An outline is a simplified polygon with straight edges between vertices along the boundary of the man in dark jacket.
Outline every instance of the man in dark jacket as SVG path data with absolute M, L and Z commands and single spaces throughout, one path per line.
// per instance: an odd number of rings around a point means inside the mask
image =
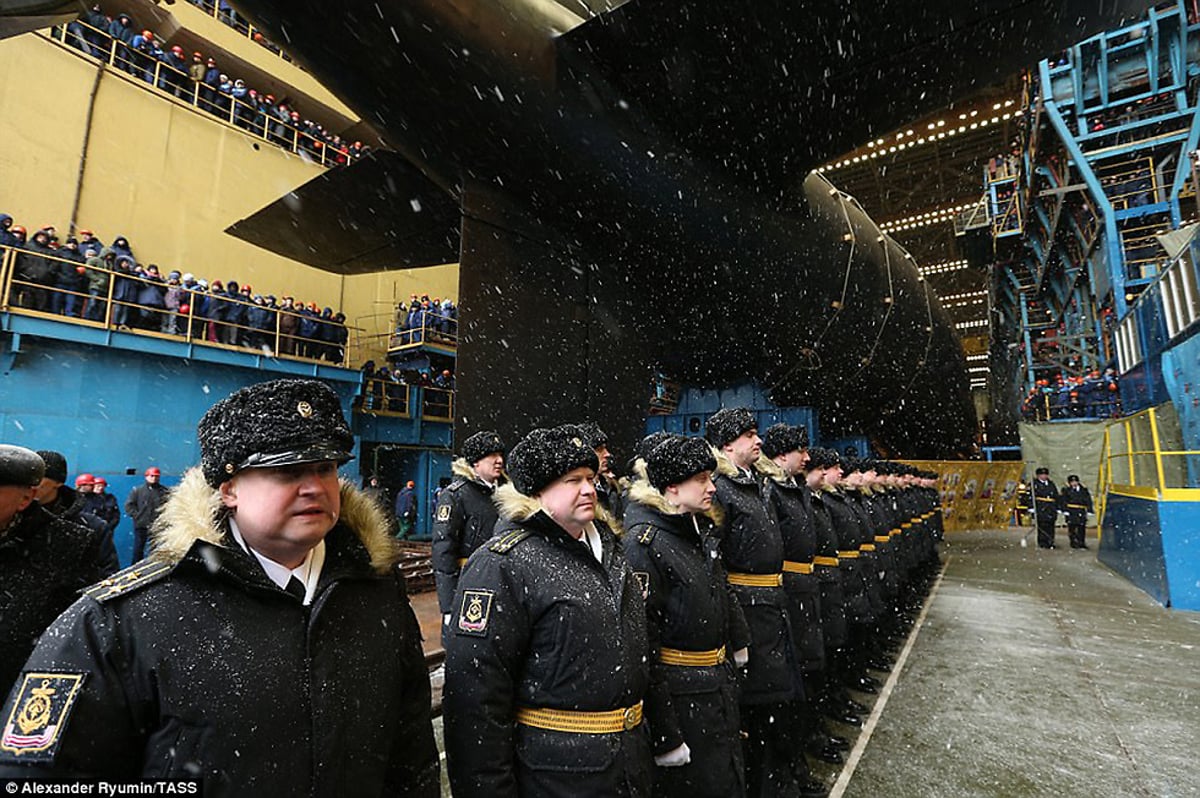
M 396 565 L 399 557 L 378 508 L 351 486 L 339 484 L 337 465 L 349 460 L 354 441 L 333 390 L 316 381 L 282 380 L 252 385 L 215 404 L 197 425 L 202 465 L 189 471 L 164 510 L 155 557 L 90 588 L 44 635 L 8 698 L 3 717 L 19 719 L 0 731 L 0 778 L 86 776 L 114 781 L 199 778 L 205 795 L 391 795 L 433 798 L 439 794 L 439 768 L 430 715 L 430 686 L 417 623 Z
M 1049 468 L 1040 467 L 1036 469 L 1031 492 L 1034 503 L 1034 509 L 1037 532 L 1038 548 L 1054 549 L 1055 528 L 1060 497 L 1057 487 L 1049 477 Z
M 495 431 L 480 431 L 463 441 L 461 456 L 452 463 L 452 472 L 457 478 L 440 493 L 433 527 L 432 564 L 436 580 L 439 606 L 445 620 L 448 624 L 460 571 L 472 553 L 493 536 L 498 515 L 492 496 L 503 474 L 505 446 Z
M 152 466 L 144 471 L 144 483 L 132 489 L 125 503 L 125 512 L 134 523 L 134 542 L 132 556 L 132 563 L 143 559 L 151 527 L 161 508 L 168 498 L 169 490 L 160 484 L 161 472 L 159 468 Z
M 1060 508 L 1066 516 L 1067 529 L 1071 548 L 1076 549 L 1086 549 L 1086 531 L 1087 515 L 1093 512 L 1093 503 L 1088 489 L 1082 485 L 1078 476 L 1073 474 L 1068 476 L 1068 485 L 1062 491 L 1060 498 Z
M 40 636 L 57 616 L 73 602 L 80 590 L 103 576 L 99 566 L 99 540 L 86 529 L 50 514 L 36 503 L 34 496 L 44 474 L 44 462 L 32 451 L 18 446 L 0 445 L 0 586 L 0 690 L 8 691 Z
M 89 503 L 89 511 L 98 517 L 104 522 L 108 534 L 111 539 L 120 521 L 121 515 L 120 508 L 115 497 L 107 493 L 107 480 L 103 477 L 95 477 L 92 486 Z
M 119 570 L 119 562 L 115 546 L 104 521 L 90 511 L 86 495 L 64 485 L 68 471 L 67 461 L 60 452 L 41 449 L 38 454 L 45 464 L 45 473 L 36 491 L 35 499 L 42 508 L 53 515 L 90 530 L 99 542 L 101 575 L 107 576 Z
M 709 515 L 716 489 L 710 477 L 717 464 L 705 440 L 672 435 L 651 450 L 645 461 L 646 480 L 637 479 L 630 488 L 625 517 L 627 556 L 646 598 L 651 680 L 645 706 L 656 765 L 656 794 L 670 798 L 737 798 L 746 794 L 734 662 L 746 662 L 750 637 L 741 608 L 729 585 L 719 557 L 715 526 Z
M 31 240 L 24 245 L 25 252 L 19 254 L 16 260 L 14 292 L 19 306 L 39 311 L 48 311 L 50 307 L 50 295 L 48 287 L 54 285 L 55 264 L 55 252 L 50 245 L 50 233 L 42 228 L 36 232 Z
M 398 493 L 395 502 L 394 509 L 398 524 L 398 538 L 405 539 L 412 533 L 417 513 L 417 508 L 414 481 L 409 480 Z
M 648 679 L 648 646 L 642 589 L 624 557 L 622 541 L 603 523 L 597 523 L 594 480 L 598 462 L 593 450 L 567 426 L 532 432 L 512 449 L 508 463 L 511 482 L 497 489 L 501 517 L 497 537 L 474 553 L 460 576 L 450 624 L 446 630 L 445 743 L 452 790 L 456 798 L 527 798 L 546 796 L 650 796 L 653 762 L 642 714 Z
M 761 475 L 754 469 L 762 450 L 755 416 L 748 408 L 725 408 L 708 418 L 705 434 L 717 453 L 717 505 L 724 519 L 720 532 L 722 558 L 749 627 L 752 641 L 741 695 L 748 796 L 796 795 L 823 796 L 828 792 L 809 776 L 799 740 L 792 740 L 789 704 L 802 688 L 797 677 L 798 670 L 783 582 L 783 542 L 774 510 L 763 501 Z

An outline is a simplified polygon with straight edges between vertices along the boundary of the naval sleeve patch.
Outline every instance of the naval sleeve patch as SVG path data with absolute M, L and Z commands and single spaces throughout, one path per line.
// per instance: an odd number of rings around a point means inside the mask
M 638 583 L 642 593 L 643 601 L 649 598 L 651 584 L 649 573 L 644 571 L 633 571 L 632 574 L 634 576 Z
M 14 755 L 27 762 L 52 762 L 86 674 L 80 673 L 57 673 L 25 672 L 0 738 L 0 750 Z
M 458 634 L 470 635 L 482 637 L 486 635 L 494 594 L 491 590 L 464 590 L 457 623 Z
M 439 522 L 445 522 L 449 520 L 451 515 L 451 508 L 449 504 L 442 504 L 437 509 L 436 520 Z

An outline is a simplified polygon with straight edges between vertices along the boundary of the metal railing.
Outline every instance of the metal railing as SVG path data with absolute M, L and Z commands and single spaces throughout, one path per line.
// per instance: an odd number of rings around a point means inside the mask
M 361 412 L 406 418 L 411 418 L 411 399 L 412 387 L 404 382 L 389 378 L 377 378 L 373 377 L 365 380 L 354 403 L 354 409 Z
M 219 119 L 250 135 L 285 149 L 327 167 L 345 166 L 363 154 L 345 143 L 328 142 L 297 127 L 290 116 L 281 116 L 279 105 L 263 105 L 246 101 L 251 90 L 244 86 L 234 86 L 228 91 L 192 78 L 189 72 L 178 69 L 156 58 L 153 54 L 135 48 L 81 21 L 50 29 L 49 37 L 99 60 L 116 71 L 136 78 L 152 89 L 160 91 Z
M 424 311 L 417 326 L 400 328 L 390 335 L 387 347 L 389 354 L 427 344 L 445 346 L 453 349 L 457 347 L 458 337 L 458 319 L 441 315 L 428 311 Z
M 248 21 L 239 16 L 236 11 L 225 0 L 188 0 L 190 4 L 198 8 L 227 26 L 235 30 L 290 63 L 294 63 L 292 58 L 283 50 L 268 39 Z
M 426 387 L 422 389 L 423 397 L 421 404 L 422 419 L 430 421 L 453 421 L 454 417 L 455 391 L 433 387 Z
M 170 285 L 163 279 L 142 276 L 127 269 L 97 267 L 44 252 L 0 247 L 0 310 L 72 323 L 282 358 L 325 362 L 346 367 L 353 360 L 349 338 L 352 328 L 307 310 L 302 312 L 192 288 Z M 167 289 L 181 289 L 173 307 L 167 307 Z
M 1163 405 L 1114 421 L 1106 426 L 1101 465 L 1102 503 L 1098 514 L 1102 521 L 1104 495 L 1110 491 L 1144 496 L 1155 499 L 1188 498 L 1193 501 L 1200 499 L 1200 451 L 1183 449 L 1182 435 L 1176 422 L 1164 423 Z

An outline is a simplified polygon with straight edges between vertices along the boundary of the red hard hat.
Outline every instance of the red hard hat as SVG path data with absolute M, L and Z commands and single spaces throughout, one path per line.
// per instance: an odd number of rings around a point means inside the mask
M 27 232 L 25 227 L 20 225 L 15 225 L 10 229 L 14 232 L 19 232 L 26 235 Z
M 151 466 L 145 470 L 144 475 L 147 476 L 161 476 L 161 470 L 157 467 Z
M 171 52 L 176 53 L 174 54 L 182 55 L 184 51 L 182 47 L 178 45 L 171 47 Z
M 77 476 L 74 483 L 76 487 L 83 485 L 95 484 L 96 480 L 94 476 L 88 473 L 84 473 Z
M 92 231 L 91 231 L 87 229 L 83 229 L 79 230 L 79 235 L 93 235 Z
M 150 39 L 154 39 L 154 34 L 149 30 L 143 30 L 141 35 L 145 38 Z
M 95 477 L 94 484 L 98 486 L 102 485 L 105 486 L 108 484 L 105 478 L 101 477 Z

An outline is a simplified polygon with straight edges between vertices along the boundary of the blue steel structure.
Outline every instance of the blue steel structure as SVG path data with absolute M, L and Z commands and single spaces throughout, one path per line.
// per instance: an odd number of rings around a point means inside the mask
M 992 353 L 1017 350 L 1021 357 L 993 363 L 993 396 L 1035 395 L 1041 385 L 1080 378 L 1108 368 L 1119 378 L 1122 418 L 1109 425 L 1099 558 L 1160 602 L 1175 607 L 1200 611 L 1200 374 L 1200 281 L 1198 277 L 1196 150 L 1200 140 L 1200 26 L 1190 5 L 1180 1 L 1150 9 L 1138 23 L 1094 36 L 1043 62 L 1028 77 L 1022 141 L 984 176 L 996 255 L 991 288 L 994 312 Z
M 821 445 L 816 409 L 809 407 L 778 407 L 771 402 L 766 391 L 755 383 L 745 383 L 723 389 L 688 387 L 680 389 L 678 404 L 671 412 L 649 415 L 646 422 L 646 434 L 661 431 L 692 436 L 704 435 L 707 418 L 723 407 L 747 407 L 755 413 L 758 421 L 760 434 L 773 424 L 782 423 L 806 427 L 812 445 Z M 858 445 L 860 454 L 870 453 L 865 436 L 843 440 L 848 445 Z
M 284 377 L 313 377 L 327 383 L 338 393 L 356 436 L 356 459 L 343 468 L 343 477 L 356 483 L 386 457 L 381 452 L 400 450 L 404 478 L 416 481 L 420 512 L 415 537 L 429 537 L 433 493 L 442 475 L 449 473 L 452 418 L 430 418 L 423 413 L 423 390 L 409 386 L 410 415 L 377 414 L 359 409 L 360 371 L 313 362 L 281 358 L 68 322 L 50 314 L 0 309 L 0 441 L 34 448 L 61 450 L 70 465 L 69 481 L 83 471 L 107 478 L 110 492 L 121 504 L 149 465 L 159 466 L 168 487 L 200 459 L 195 434 L 196 421 L 214 402 L 235 390 L 257 382 Z M 124 517 L 114 536 L 123 564 L 129 564 L 132 541 L 132 524 Z

